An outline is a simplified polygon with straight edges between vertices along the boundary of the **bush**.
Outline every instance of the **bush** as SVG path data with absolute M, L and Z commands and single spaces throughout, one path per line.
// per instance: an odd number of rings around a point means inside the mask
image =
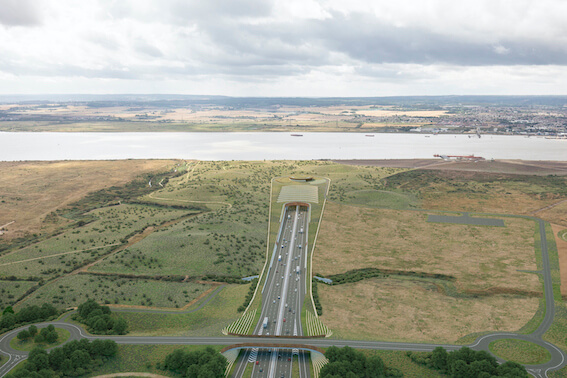
M 247 294 L 244 301 L 243 305 L 239 306 L 237 310 L 239 312 L 243 312 L 247 307 L 252 299 L 258 283 L 258 278 L 256 278 L 251 281 L 251 285 Z
M 320 371 L 321 378 L 338 376 L 343 377 L 359 377 L 376 378 L 385 377 L 385 367 L 382 359 L 378 356 L 367 357 L 361 352 L 347 346 L 342 349 L 331 345 L 325 353 L 325 357 L 330 361 Z
M 0 319 L 0 330 L 8 330 L 23 324 L 45 321 L 55 317 L 61 312 L 50 304 L 45 303 L 41 307 L 36 305 L 24 307 L 19 312 L 15 313 L 10 309 L 8 312 L 8 308 L 4 311 L 2 316 Z
M 117 346 L 115 342 L 110 340 L 96 340 L 91 343 L 86 339 L 79 341 L 72 341 L 61 347 L 53 349 L 50 353 L 46 352 L 43 348 L 37 347 L 32 350 L 22 369 L 5 377 L 10 378 L 47 377 L 62 376 L 75 376 L 84 375 L 88 373 L 96 366 L 106 359 L 113 357 L 117 351 Z
M 126 320 L 122 318 L 113 319 L 109 306 L 101 306 L 92 299 L 90 299 L 78 306 L 77 319 L 88 327 L 89 331 L 96 334 L 104 334 L 109 335 L 114 334 L 123 335 L 127 333 L 128 326 Z
M 210 347 L 201 350 L 189 351 L 178 349 L 167 355 L 164 362 L 159 366 L 165 370 L 169 370 L 175 373 L 179 374 L 183 377 L 193 377 L 197 378 L 206 377 L 224 378 L 227 361 L 225 357 Z
M 415 362 L 423 364 L 455 378 L 467 376 L 465 377 L 529 377 L 526 370 L 522 365 L 512 362 L 508 362 L 499 366 L 494 356 L 485 351 L 474 351 L 467 347 L 448 353 L 443 347 L 436 347 L 432 353 L 427 353 L 425 358 L 416 353 L 408 352 L 408 356 Z M 423 358 L 423 362 L 419 361 Z
M 20 340 L 25 340 L 30 338 L 30 332 L 27 330 L 23 330 L 17 334 L 17 338 Z

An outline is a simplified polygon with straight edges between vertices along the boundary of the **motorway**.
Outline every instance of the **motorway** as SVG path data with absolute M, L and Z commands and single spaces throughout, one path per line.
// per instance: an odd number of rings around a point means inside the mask
M 349 346 L 353 348 L 407 351 L 431 351 L 439 345 L 450 351 L 460 349 L 463 345 L 428 344 L 347 340 L 286 338 L 296 331 L 299 336 L 302 331 L 299 318 L 301 303 L 305 295 L 306 273 L 304 268 L 300 268 L 299 281 L 292 268 L 305 266 L 306 252 L 299 252 L 299 242 L 303 243 L 301 251 L 306 251 L 307 229 L 306 215 L 304 210 L 293 207 L 286 214 L 281 225 L 282 233 L 275 248 L 283 250 L 281 263 L 277 258 L 280 254 L 275 255 L 271 262 L 266 283 L 262 289 L 263 301 L 261 323 L 266 315 L 271 321 L 264 332 L 263 326 L 256 327 L 255 333 L 270 334 L 264 337 L 204 337 L 92 336 L 76 325 L 60 321 L 38 324 L 38 328 L 50 324 L 69 330 L 71 334 L 69 340 L 90 339 L 111 339 L 120 344 L 145 345 L 230 345 L 238 343 L 253 343 L 261 347 L 262 344 L 299 345 L 308 345 L 325 348 L 334 345 L 338 347 Z M 543 339 L 542 335 L 548 331 L 555 315 L 552 280 L 545 228 L 545 222 L 537 218 L 528 216 L 519 216 L 537 222 L 540 228 L 542 268 L 538 273 L 543 276 L 546 307 L 544 318 L 537 329 L 531 334 L 523 335 L 515 333 L 492 333 L 478 338 L 475 343 L 467 345 L 474 350 L 489 350 L 488 346 L 491 341 L 511 338 L 533 342 L 547 349 L 551 355 L 551 360 L 543 364 L 526 366 L 531 375 L 538 377 L 547 377 L 549 372 L 565 366 L 567 361 L 565 352 Z M 286 360 L 292 351 L 280 348 L 275 354 L 268 350 L 259 350 L 258 365 L 254 365 L 254 376 L 268 376 L 267 372 L 272 371 L 275 377 L 291 376 L 291 362 Z M 9 331 L 0 337 L 0 353 L 8 356 L 8 361 L 0 367 L 0 377 L 4 376 L 18 363 L 26 358 L 29 352 L 17 351 L 10 347 L 9 342 L 26 326 Z M 300 371 L 301 377 L 307 377 L 309 373 L 309 362 L 301 353 Z M 283 297 L 282 284 L 286 282 L 286 276 L 289 296 Z M 281 311 L 281 299 L 288 302 L 288 310 Z M 253 355 L 248 349 L 244 362 Z M 297 228 L 303 225 L 305 233 L 297 232 Z M 511 217 L 505 214 L 487 214 L 503 217 Z M 242 359 L 236 367 L 243 367 Z M 275 333 L 283 336 L 270 338 Z M 278 360 L 277 353 L 283 356 Z M 282 276 L 282 267 L 286 273 Z M 291 302 L 291 318 L 289 310 Z M 285 314 L 286 321 L 282 322 Z
M 308 206 L 291 205 L 285 207 L 280 228 L 268 270 L 266 280 L 262 290 L 262 305 L 260 319 L 254 330 L 254 335 L 291 336 L 303 336 L 303 331 L 301 323 L 301 311 L 307 288 L 306 272 L 307 266 Z M 233 377 L 241 378 L 248 362 L 253 362 L 252 377 L 291 377 L 294 350 L 287 349 L 251 349 L 245 351 L 237 363 Z M 298 356 L 300 377 L 309 377 L 309 360 L 306 354 L 302 351 L 295 350 Z

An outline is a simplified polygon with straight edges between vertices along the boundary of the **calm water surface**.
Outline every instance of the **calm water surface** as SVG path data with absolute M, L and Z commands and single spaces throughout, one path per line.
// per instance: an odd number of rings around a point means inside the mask
M 52 133 L 0 132 L 0 161 L 38 160 L 73 160 L 175 158 L 210 160 L 314 159 L 391 159 L 432 158 L 434 154 L 453 155 L 465 155 L 472 154 L 490 159 L 557 160 L 567 160 L 567 140 L 558 140 L 535 137 L 513 136 L 494 136 L 486 135 L 480 138 L 463 135 L 375 134 L 371 137 L 356 133 L 303 133 L 301 137 L 294 137 L 287 133 Z

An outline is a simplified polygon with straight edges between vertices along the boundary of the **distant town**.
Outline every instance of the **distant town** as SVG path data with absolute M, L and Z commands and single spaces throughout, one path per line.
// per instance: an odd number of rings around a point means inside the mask
M 436 134 L 442 133 L 463 134 L 480 137 L 484 134 L 539 136 L 555 138 L 567 138 L 567 96 L 465 96 L 353 98 L 238 98 L 218 96 L 169 96 L 165 95 L 137 96 L 0 96 L 0 131 L 299 131 L 413 133 Z

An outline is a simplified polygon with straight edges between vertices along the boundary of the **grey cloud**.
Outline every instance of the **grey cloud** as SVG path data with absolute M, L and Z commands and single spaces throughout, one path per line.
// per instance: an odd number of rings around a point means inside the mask
M 120 47 L 120 43 L 115 39 L 110 36 L 99 33 L 93 33 L 88 35 L 83 38 L 88 41 L 95 44 L 103 47 L 107 49 L 117 51 Z
M 236 19 L 237 18 L 250 18 L 265 17 L 270 15 L 272 11 L 273 5 L 271 0 L 208 0 L 204 1 L 198 0 L 189 1 L 183 0 L 174 0 L 164 4 L 168 8 L 173 19 L 182 24 L 189 22 L 218 21 L 222 18 Z
M 469 40 L 452 36 L 450 29 L 445 35 L 418 28 L 404 27 L 397 27 L 379 22 L 375 18 L 360 14 L 353 14 L 346 16 L 335 14 L 332 20 L 315 21 L 314 34 L 331 49 L 345 54 L 357 60 L 372 63 L 406 63 L 429 64 L 440 63 L 470 66 L 483 65 L 516 65 L 567 64 L 567 49 L 561 45 L 554 45 L 535 40 L 528 41 L 520 40 L 502 40 L 497 42 L 484 40 Z
M 153 45 L 143 40 L 139 40 L 134 43 L 134 49 L 138 52 L 152 57 L 159 58 L 164 56 L 163 52 L 160 49 Z
M 38 3 L 31 0 L 0 0 L 0 24 L 8 26 L 35 26 L 41 24 L 40 14 L 37 8 Z
M 456 37 L 448 30 L 446 35 L 415 27 L 398 27 L 382 22 L 371 15 L 352 13 L 348 15 L 334 13 L 332 18 L 321 20 L 305 20 L 273 24 L 261 23 L 251 24 L 237 21 L 218 23 L 200 22 L 199 26 L 219 48 L 228 50 L 234 55 L 244 55 L 262 60 L 273 58 L 278 65 L 284 60 L 311 65 L 329 64 L 329 52 L 340 53 L 356 61 L 374 64 L 393 63 L 438 64 L 448 64 L 468 66 L 495 65 L 528 65 L 567 64 L 567 49 L 563 44 L 552 41 L 528 40 L 505 40 L 493 41 L 479 36 L 475 40 Z

